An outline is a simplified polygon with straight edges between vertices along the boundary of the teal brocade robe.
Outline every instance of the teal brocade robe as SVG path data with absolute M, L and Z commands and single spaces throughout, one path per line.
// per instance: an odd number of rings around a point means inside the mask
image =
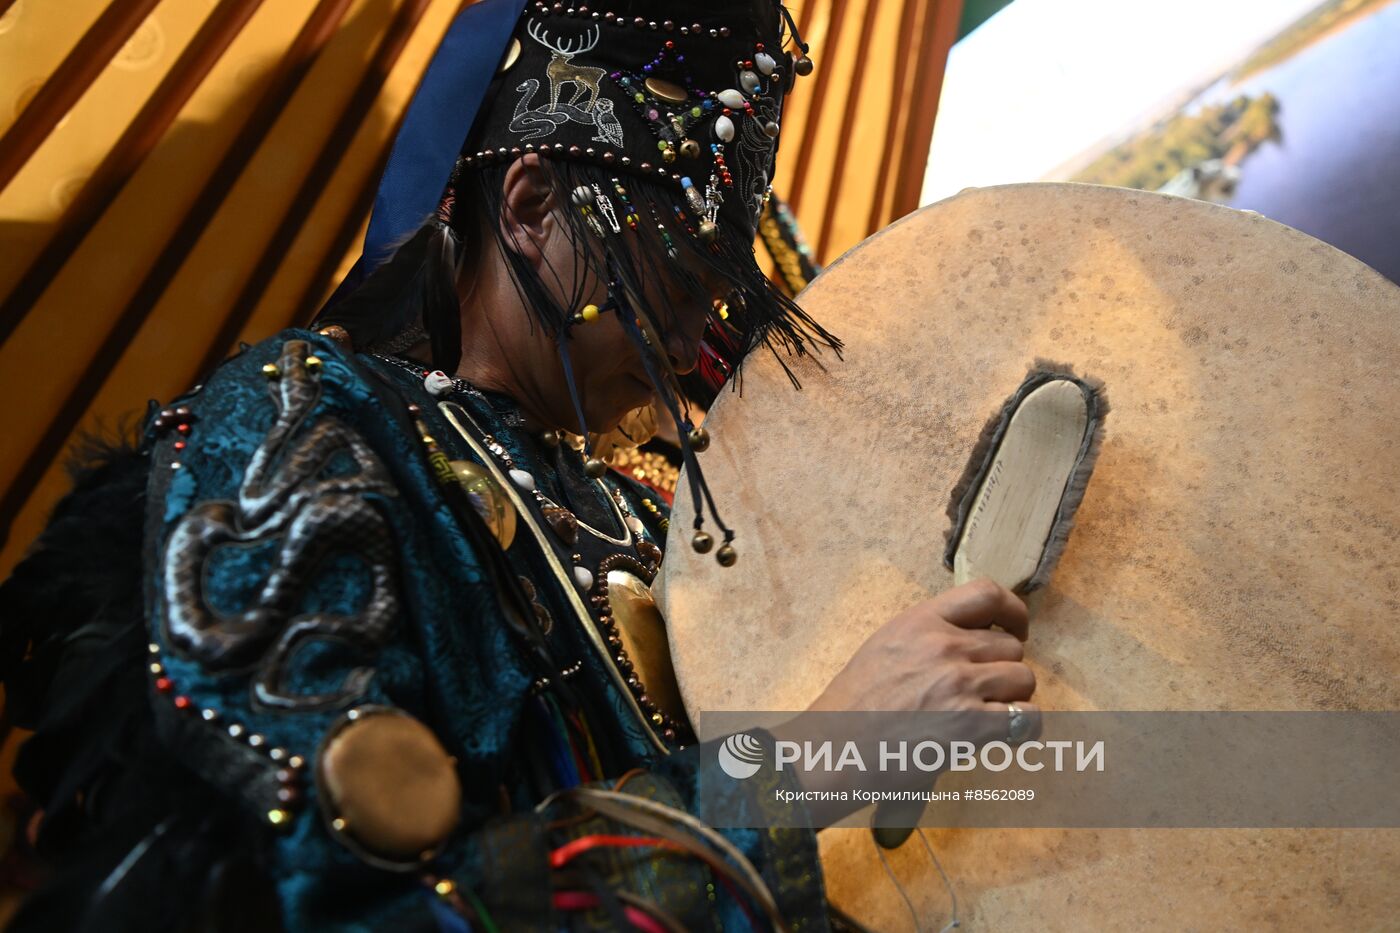
M 618 913 L 554 911 L 549 851 L 582 834 L 637 834 L 600 817 L 573 829 L 551 830 L 532 808 L 544 795 L 581 779 L 562 719 L 585 722 L 605 774 L 587 776 L 609 789 L 626 770 L 644 769 L 624 790 L 693 811 L 699 763 L 712 746 L 679 749 L 640 719 L 624 678 L 584 627 L 538 542 L 523 525 L 503 553 L 459 490 L 439 476 L 443 461 L 423 441 L 424 427 L 447 460 L 480 462 L 439 409 L 442 400 L 460 404 L 556 502 L 596 497 L 578 508 L 580 519 L 607 523 L 610 507 L 571 450 L 560 462 L 577 469 L 566 489 L 545 445 L 512 424 L 512 407 L 505 397 L 457 392 L 441 399 L 428 395 L 419 376 L 371 356 L 352 356 L 318 333 L 290 331 L 241 353 L 149 430 L 153 458 L 146 536 L 152 696 L 158 733 L 191 768 L 263 824 L 284 922 L 289 929 L 484 929 L 483 914 L 503 931 L 609 924 Z M 427 726 L 455 762 L 463 796 L 459 824 L 426 866 L 396 870 L 379 864 L 336 833 L 316 759 L 348 710 L 376 706 L 402 711 Z M 747 929 L 751 923 L 732 892 L 695 859 L 654 849 L 608 848 L 574 860 L 595 886 L 639 895 L 694 929 Z M 826 929 L 825 901 L 813 832 L 790 830 L 731 830 L 724 833 L 755 865 L 794 929 Z M 651 541 L 661 542 L 660 515 L 642 503 L 648 491 L 609 473 Z M 529 625 L 505 606 L 509 573 L 528 581 L 539 604 Z M 773 792 L 735 782 L 725 792 L 759 824 Z M 536 689 L 547 666 L 577 668 L 563 695 Z M 432 886 L 448 878 L 468 906 L 469 927 Z

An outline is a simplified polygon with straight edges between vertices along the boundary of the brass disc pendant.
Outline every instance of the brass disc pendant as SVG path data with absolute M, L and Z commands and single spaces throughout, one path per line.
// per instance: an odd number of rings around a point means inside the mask
M 686 89 L 677 84 L 649 76 L 644 83 L 646 88 L 652 95 L 661 100 L 671 103 L 684 103 L 690 98 Z
M 463 460 L 453 460 L 451 465 L 469 498 L 503 549 L 509 548 L 515 537 L 517 520 L 516 510 L 510 500 L 486 468 L 472 462 Z
M 385 707 L 366 707 L 348 712 L 323 743 L 317 762 L 317 779 L 325 812 L 337 837 L 368 861 L 381 860 L 399 866 L 419 862 L 433 855 L 455 828 L 460 818 L 461 788 L 454 762 L 428 726 L 398 710 Z
M 626 570 L 612 569 L 606 575 L 608 605 L 627 656 L 656 708 L 674 721 L 686 722 L 686 715 L 672 663 L 669 642 L 664 621 L 649 587 L 640 577 Z
M 522 53 L 522 44 L 518 38 L 512 38 L 511 42 L 497 70 L 497 74 L 503 74 L 515 65 Z

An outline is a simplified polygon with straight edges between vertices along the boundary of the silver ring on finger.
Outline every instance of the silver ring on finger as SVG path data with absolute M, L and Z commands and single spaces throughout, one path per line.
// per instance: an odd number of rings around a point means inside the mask
M 1031 737 L 1033 726 L 1032 720 L 1028 713 L 1013 703 L 1007 704 L 1009 716 L 1008 729 L 1008 740 L 1010 744 L 1015 745 L 1021 744 Z

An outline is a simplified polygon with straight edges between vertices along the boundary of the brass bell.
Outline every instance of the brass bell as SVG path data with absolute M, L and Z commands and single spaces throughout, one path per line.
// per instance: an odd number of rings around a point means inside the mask
M 601 479 L 606 473 L 607 469 L 607 465 L 603 460 L 593 457 L 589 457 L 585 463 L 585 473 L 592 479 Z
M 810 75 L 814 68 L 813 60 L 809 57 L 804 55 L 795 60 L 794 69 L 797 74 L 804 77 Z
M 706 451 L 709 448 L 711 439 L 708 431 L 702 427 L 697 427 L 690 431 L 688 437 L 691 448 L 698 453 Z
M 560 443 L 560 432 L 556 430 L 546 430 L 539 435 L 541 440 L 547 447 L 557 447 Z
M 692 546 L 695 551 L 700 554 L 708 553 L 714 547 L 714 539 L 707 533 L 703 531 L 697 531 L 692 539 Z
M 700 158 L 701 151 L 699 143 L 692 139 L 685 139 L 680 146 L 680 153 L 682 157 L 692 160 Z
M 707 245 L 713 244 L 717 240 L 719 233 L 718 225 L 708 220 L 702 222 L 699 227 L 698 234 L 700 241 Z
M 716 560 L 721 566 L 726 568 L 731 567 L 737 562 L 737 552 L 732 545 L 726 543 L 716 552 Z

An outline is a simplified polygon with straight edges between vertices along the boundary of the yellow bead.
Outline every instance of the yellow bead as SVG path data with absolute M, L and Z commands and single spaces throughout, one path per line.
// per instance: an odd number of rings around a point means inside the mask
M 320 357 L 313 355 L 309 355 L 305 360 L 305 365 L 308 370 L 313 371 L 319 371 L 323 365 L 323 361 Z
M 450 896 L 455 890 L 455 884 L 450 880 L 444 879 L 437 882 L 434 888 L 435 892 L 440 896 L 445 897 Z
M 582 309 L 582 317 L 585 322 L 590 322 L 595 321 L 599 317 L 600 311 L 599 307 L 593 304 L 589 304 Z
M 272 809 L 267 814 L 267 819 L 269 823 L 275 826 L 280 826 L 285 824 L 291 819 L 291 815 L 286 810 L 280 809 Z
M 261 371 L 264 376 L 270 379 L 277 379 L 280 375 L 280 370 L 276 364 L 268 363 L 263 366 Z

